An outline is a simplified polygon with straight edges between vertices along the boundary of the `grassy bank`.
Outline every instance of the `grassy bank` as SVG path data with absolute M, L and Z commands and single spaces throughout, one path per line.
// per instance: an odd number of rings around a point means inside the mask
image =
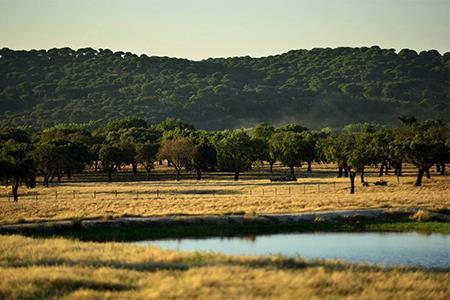
M 350 298 L 357 299 L 448 299 L 450 295 L 449 287 L 450 277 L 448 272 L 437 272 L 414 269 L 389 269 L 371 266 L 359 266 L 336 262 L 314 261 L 306 262 L 301 259 L 289 259 L 278 257 L 235 257 L 204 253 L 186 253 L 112 243 L 103 243 L 81 242 L 62 239 L 40 239 L 17 236 L 0 236 L 0 299 L 28 299 L 62 297 L 69 299 L 119 298 L 124 299 L 190 299 L 194 298 L 207 299 L 265 299 L 269 298 L 286 299 L 303 299 L 307 298 L 330 299 Z
M 450 234 L 450 222 L 422 222 L 412 221 L 404 216 L 390 219 L 372 220 L 357 219 L 337 222 L 320 221 L 282 224 L 262 222 L 255 220 L 249 219 L 240 224 L 187 224 L 175 222 L 173 224 L 106 226 L 84 227 L 78 223 L 66 228 L 59 228 L 37 231 L 30 230 L 26 235 L 36 237 L 61 237 L 86 241 L 95 241 L 99 242 L 112 241 L 135 241 L 168 238 L 202 237 L 217 236 L 229 237 L 234 236 L 254 236 L 264 234 L 286 233 L 299 232 L 363 232 L 367 231 L 378 232 L 408 232 L 413 231 L 428 234 L 435 233 Z

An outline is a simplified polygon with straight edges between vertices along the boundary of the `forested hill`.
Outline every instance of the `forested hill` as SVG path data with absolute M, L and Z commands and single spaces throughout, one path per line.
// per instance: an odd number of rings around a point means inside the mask
M 0 125 L 31 125 L 35 127 L 46 127 L 61 122 L 84 122 L 95 120 L 105 124 L 108 120 L 132 115 L 142 117 L 151 123 L 160 121 L 167 117 L 178 117 L 201 128 L 216 129 L 250 126 L 262 121 L 278 124 L 288 122 L 297 122 L 310 128 L 335 127 L 350 123 L 375 121 L 381 123 L 395 123 L 399 115 L 408 115 L 420 118 L 449 118 L 449 87 L 450 53 L 441 54 L 434 50 L 421 52 L 405 49 L 398 52 L 392 49 L 382 49 L 375 47 L 298 50 L 279 55 L 260 58 L 242 57 L 196 61 L 164 57 L 158 57 L 87 48 L 76 50 L 68 48 L 45 50 L 16 51 L 5 48 L 0 51 Z

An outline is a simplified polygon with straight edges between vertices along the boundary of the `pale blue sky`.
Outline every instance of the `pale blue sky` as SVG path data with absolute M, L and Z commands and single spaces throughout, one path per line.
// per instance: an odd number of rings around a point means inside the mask
M 282 53 L 293 49 L 310 49 L 316 47 L 365 46 L 379 45 L 384 48 L 409 48 L 419 50 L 436 49 L 442 53 L 450 50 L 450 0 L 218 0 L 9 0 L 0 0 L 0 46 L 16 49 L 44 49 L 67 46 L 72 48 L 89 47 L 128 51 L 140 54 L 183 57 L 196 59 L 247 55 L 260 56 Z

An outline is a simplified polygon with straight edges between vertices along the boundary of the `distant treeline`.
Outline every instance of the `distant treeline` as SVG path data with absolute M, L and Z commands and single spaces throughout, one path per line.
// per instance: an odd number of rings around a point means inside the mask
M 249 127 L 261 122 L 280 124 L 291 122 L 301 123 L 310 128 L 341 127 L 348 123 L 375 122 L 384 124 L 399 125 L 395 117 L 401 115 L 413 115 L 420 119 L 448 118 L 449 112 L 449 87 L 450 53 L 441 54 L 435 50 L 417 52 L 407 49 L 397 51 L 374 46 L 358 48 L 345 47 L 290 51 L 284 54 L 259 58 L 243 57 L 210 59 L 199 61 L 162 57 L 138 56 L 128 52 L 114 52 L 108 49 L 95 50 L 91 48 L 73 50 L 69 48 L 42 50 L 18 51 L 5 48 L 0 50 L 0 124 L 9 126 L 30 125 L 34 128 L 46 128 L 61 122 L 83 123 L 95 120 L 104 125 L 111 120 L 128 116 L 138 116 L 151 123 L 159 123 L 167 117 L 180 118 L 202 129 L 217 129 Z
M 54 180 L 60 182 L 63 175 L 71 178 L 72 174 L 82 172 L 88 167 L 108 173 L 108 181 L 112 180 L 113 174 L 125 166 L 131 166 L 135 176 L 139 166 L 143 167 L 149 175 L 157 161 L 167 160 L 176 171 L 177 181 L 182 170 L 195 171 L 199 181 L 203 172 L 218 171 L 234 172 L 234 180 L 238 180 L 240 173 L 250 170 L 255 162 L 260 161 L 269 163 L 271 173 L 273 165 L 277 161 L 288 167 L 291 174 L 295 175 L 295 168 L 305 165 L 311 173 L 311 162 L 326 163 L 334 162 L 338 165 L 338 177 L 349 176 L 353 194 L 355 175 L 359 173 L 363 184 L 365 167 L 372 165 L 380 165 L 380 176 L 389 166 L 395 168 L 395 174 L 401 176 L 403 162 L 415 165 L 419 171 L 415 185 L 420 186 L 424 175 L 429 176 L 429 168 L 434 165 L 440 170 L 441 174 L 445 174 L 445 166 L 449 163 L 450 139 L 449 125 L 437 120 L 419 122 L 413 118 L 401 117 L 402 127 L 392 128 L 368 123 L 347 125 L 340 131 L 332 131 L 328 129 L 313 131 L 297 124 L 288 124 L 277 128 L 263 122 L 250 129 L 214 131 L 196 130 L 193 126 L 176 119 L 167 119 L 158 124 L 148 125 L 145 120 L 135 117 L 113 120 L 104 127 L 91 129 L 89 124 L 62 124 L 46 129 L 31 136 L 25 131 L 21 129 L 6 128 L 0 129 L 0 179 L 11 185 L 15 201 L 20 184 L 35 186 L 37 174 L 43 177 L 43 184 L 47 187 Z

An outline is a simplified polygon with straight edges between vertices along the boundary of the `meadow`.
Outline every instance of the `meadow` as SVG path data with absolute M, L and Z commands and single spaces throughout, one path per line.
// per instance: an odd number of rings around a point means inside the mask
M 53 298 L 76 299 L 264 299 L 272 298 L 285 299 L 448 299 L 450 295 L 449 286 L 450 276 L 448 272 L 403 268 L 387 268 L 365 265 L 351 265 L 337 261 L 305 261 L 300 258 L 289 259 L 277 256 L 263 257 L 241 257 L 204 253 L 175 252 L 153 248 L 144 248 L 116 243 L 92 243 L 61 239 L 35 239 L 18 236 L 0 236 L 0 299 L 49 299 Z
M 113 242 L 89 242 L 77 240 L 76 236 L 39 238 L 14 235 L 2 235 L 0 242 L 0 299 L 34 299 L 38 298 L 97 299 L 306 299 L 449 299 L 450 274 L 444 271 L 403 267 L 388 268 L 363 264 L 351 264 L 341 261 L 317 260 L 307 261 L 301 258 L 287 258 L 279 256 L 229 256 L 205 252 L 185 252 L 148 248 Z M 128 216 L 174 216 L 243 214 L 247 215 L 291 213 L 311 211 L 371 208 L 394 208 L 417 207 L 425 210 L 440 211 L 448 210 L 448 192 L 450 188 L 448 177 L 434 174 L 419 188 L 413 186 L 416 171 L 411 167 L 405 168 L 405 175 L 399 178 L 392 175 L 379 176 L 374 168 L 365 175 L 370 186 L 357 185 L 356 194 L 349 194 L 349 178 L 336 178 L 335 166 L 315 165 L 311 174 L 300 169 L 297 182 L 270 182 L 269 177 L 284 175 L 287 171 L 278 165 L 273 176 L 262 167 L 255 168 L 252 172 L 244 173 L 239 181 L 232 181 L 232 174 L 220 173 L 207 173 L 201 181 L 194 180 L 194 174 L 184 174 L 180 182 L 172 180 L 173 171 L 165 167 L 156 167 L 150 181 L 143 181 L 126 170 L 114 175 L 115 182 L 104 183 L 105 175 L 101 173 L 87 172 L 46 188 L 40 185 L 34 189 L 21 189 L 21 196 L 18 202 L 8 201 L 8 189 L 0 190 L 0 224 L 57 220 L 110 219 Z M 406 230 L 431 229 L 435 222 L 409 222 L 411 223 L 367 225 L 374 230 L 398 230 L 401 225 Z M 378 180 L 387 181 L 386 187 L 373 185 Z M 448 227 L 438 226 L 437 232 L 448 232 Z
M 114 218 L 129 216 L 145 217 L 152 216 L 249 214 L 275 214 L 314 211 L 372 208 L 396 208 L 415 207 L 435 211 L 449 209 L 448 194 L 450 187 L 449 177 L 432 174 L 431 179 L 425 179 L 423 187 L 414 187 L 415 169 L 410 166 L 405 168 L 404 176 L 386 175 L 379 177 L 375 169 L 369 169 L 366 175 L 369 186 L 365 187 L 358 182 L 356 194 L 349 194 L 349 178 L 336 178 L 335 166 L 315 165 L 311 174 L 300 169 L 297 182 L 270 182 L 269 177 L 283 174 L 287 171 L 278 166 L 275 174 L 271 175 L 263 167 L 255 168 L 252 172 L 244 173 L 239 181 L 232 181 L 232 174 L 220 173 L 205 174 L 204 179 L 199 181 L 194 179 L 194 174 L 185 174 L 181 181 L 170 180 L 173 171 L 162 166 L 155 170 L 150 181 L 130 181 L 134 178 L 127 169 L 116 175 L 115 180 L 122 180 L 110 183 L 103 182 L 105 174 L 99 173 L 87 172 L 46 188 L 41 185 L 33 189 L 21 189 L 22 196 L 16 204 L 8 200 L 8 189 L 0 189 L 0 224 L 7 224 L 53 220 Z M 387 182 L 387 186 L 377 186 L 373 184 L 381 179 Z

